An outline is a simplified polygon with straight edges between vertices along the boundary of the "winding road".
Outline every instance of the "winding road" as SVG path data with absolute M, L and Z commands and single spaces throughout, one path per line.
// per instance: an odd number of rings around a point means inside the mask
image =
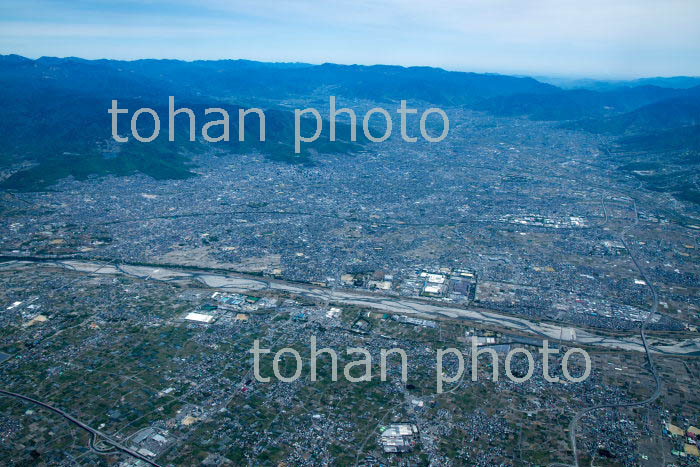
M 550 467 L 579 467 L 576 434 L 578 425 L 583 417 L 595 411 L 603 409 L 637 407 L 648 405 L 656 400 L 661 395 L 661 379 L 654 363 L 652 354 L 649 348 L 648 340 L 646 334 L 646 330 L 651 318 L 657 313 L 659 300 L 657 291 L 649 277 L 641 266 L 633 251 L 626 240 L 625 236 L 630 229 L 638 224 L 638 213 L 635 201 L 634 205 L 635 215 L 635 220 L 634 224 L 625 227 L 620 234 L 620 239 L 627 250 L 636 268 L 648 287 L 652 294 L 653 301 L 652 307 L 640 327 L 640 334 L 644 350 L 650 371 L 655 381 L 655 390 L 650 396 L 643 400 L 624 403 L 605 403 L 585 408 L 578 412 L 572 419 L 569 425 L 569 433 L 570 443 L 574 460 L 574 464 L 564 464 L 558 463 L 550 464 Z M 603 208 L 606 213 L 606 221 L 607 219 L 607 212 L 605 208 L 604 200 L 602 200 Z
M 94 447 L 94 443 L 97 437 L 101 438 L 104 442 L 114 447 L 115 449 L 155 467 L 161 466 L 144 456 L 124 446 L 98 430 L 93 428 L 77 419 L 71 415 L 53 406 L 48 404 L 24 395 L 0 389 L 0 395 L 11 397 L 27 402 L 29 402 L 49 410 L 59 415 L 84 430 L 90 434 L 90 448 L 101 454 L 113 452 L 101 450 Z
M 378 294 L 369 292 L 331 288 L 301 283 L 251 276 L 240 273 L 185 269 L 169 265 L 117 264 L 103 264 L 88 260 L 66 259 L 29 259 L 4 257 L 0 261 L 17 263 L 38 262 L 89 274 L 121 274 L 148 280 L 168 282 L 178 280 L 192 280 L 214 289 L 243 293 L 266 290 L 290 293 L 330 303 L 371 308 L 384 312 L 471 321 L 529 334 L 545 339 L 561 340 L 563 326 L 552 323 L 540 322 L 524 317 L 511 316 L 475 307 L 463 308 L 437 302 Z M 550 467 L 579 467 L 576 434 L 578 426 L 583 417 L 597 410 L 615 408 L 644 406 L 656 400 L 661 392 L 661 380 L 653 360 L 653 353 L 672 355 L 688 355 L 700 353 L 700 338 L 690 338 L 682 340 L 655 337 L 652 343 L 646 333 L 646 328 L 658 311 L 658 295 L 655 287 L 637 259 L 626 238 L 627 232 L 638 224 L 637 208 L 634 204 L 635 222 L 623 229 L 619 236 L 637 270 L 652 294 L 653 303 L 640 328 L 639 336 L 611 336 L 597 333 L 588 329 L 569 327 L 572 342 L 585 345 L 644 352 L 656 386 L 654 391 L 646 400 L 621 403 L 607 403 L 585 408 L 575 414 L 569 425 L 569 434 L 574 464 L 550 463 Z M 39 405 L 55 412 L 92 434 L 91 447 L 97 435 L 116 449 L 155 466 L 154 462 L 112 440 L 102 433 L 80 422 L 64 412 L 49 405 L 22 395 L 0 390 L 0 394 L 16 397 Z M 608 213 L 602 198 L 605 217 L 604 226 L 608 221 Z

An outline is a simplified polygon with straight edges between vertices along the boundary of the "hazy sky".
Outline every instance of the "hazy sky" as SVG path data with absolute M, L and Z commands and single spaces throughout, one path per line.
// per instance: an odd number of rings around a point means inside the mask
M 178 0 L 169 2 L 158 0 L 1 0 L 0 5 L 0 53 L 15 53 L 33 58 L 41 56 L 77 56 L 87 58 L 165 58 L 196 59 L 243 58 L 267 61 L 288 61 L 441 66 L 449 69 L 510 73 L 605 77 L 700 75 L 700 0 L 383 0 L 248 0 Z

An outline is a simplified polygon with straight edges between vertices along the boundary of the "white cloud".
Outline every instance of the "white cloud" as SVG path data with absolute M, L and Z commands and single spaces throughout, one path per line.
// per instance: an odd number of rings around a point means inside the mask
M 700 74 L 700 1 L 598 0 L 579 1 L 561 0 L 353 0 L 328 1 L 292 0 L 213 0 L 89 1 L 5 0 L 0 8 L 0 44 L 3 50 L 23 44 L 17 52 L 32 55 L 59 55 L 58 50 L 74 50 L 68 55 L 138 57 L 145 53 L 176 58 L 249 58 L 371 63 L 427 64 L 454 68 L 508 72 L 640 75 Z M 134 50 L 133 42 L 143 41 L 143 47 Z

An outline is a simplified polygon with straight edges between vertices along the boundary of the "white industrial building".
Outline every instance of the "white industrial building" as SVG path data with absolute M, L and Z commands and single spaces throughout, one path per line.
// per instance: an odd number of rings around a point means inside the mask
M 192 312 L 185 316 L 185 320 L 203 323 L 210 323 L 212 322 L 214 317 L 212 315 L 208 315 L 194 312 Z

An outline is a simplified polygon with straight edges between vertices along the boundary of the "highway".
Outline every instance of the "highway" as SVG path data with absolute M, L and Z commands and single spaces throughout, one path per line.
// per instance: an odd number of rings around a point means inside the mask
M 620 239 L 627 250 L 636 268 L 651 292 L 653 299 L 653 303 L 648 314 L 640 327 L 640 334 L 650 371 L 655 381 L 655 390 L 650 396 L 643 400 L 623 403 L 609 403 L 601 404 L 582 409 L 572 419 L 569 425 L 569 435 L 574 461 L 573 465 L 556 463 L 550 465 L 550 467 L 579 467 L 576 436 L 578 424 L 584 416 L 598 410 L 614 408 L 623 408 L 644 406 L 653 402 L 661 395 L 661 380 L 656 367 L 654 363 L 652 354 L 649 348 L 648 340 L 646 334 L 646 330 L 651 318 L 658 312 L 658 295 L 657 291 L 649 277 L 641 266 L 633 251 L 625 238 L 627 231 L 638 224 L 638 217 L 636 203 L 634 203 L 635 217 L 635 223 L 624 228 L 620 235 Z M 603 207 L 605 211 L 604 199 L 603 201 Z
M 46 264 L 88 274 L 121 274 L 143 279 L 167 282 L 176 281 L 195 281 L 213 289 L 243 293 L 270 291 L 290 293 L 329 303 L 370 308 L 384 312 L 469 321 L 484 325 L 526 333 L 543 339 L 560 340 L 563 326 L 555 323 L 540 322 L 529 318 L 502 314 L 490 310 L 474 307 L 463 308 L 446 303 L 386 295 L 364 291 L 324 287 L 304 283 L 279 280 L 226 271 L 198 270 L 194 268 L 181 268 L 174 265 L 114 264 L 99 263 L 93 260 L 65 259 L 38 259 L 4 258 L 6 267 L 10 263 L 42 262 Z M 700 353 L 700 338 L 675 339 L 647 336 L 646 328 L 658 311 L 658 293 L 651 280 L 640 264 L 626 237 L 627 232 L 639 224 L 636 216 L 635 222 L 623 229 L 619 236 L 638 272 L 645 282 L 653 297 L 653 303 L 640 327 L 638 336 L 611 336 L 588 329 L 569 327 L 573 338 L 572 343 L 605 348 L 643 352 L 655 381 L 655 391 L 644 400 L 618 403 L 606 403 L 582 409 L 574 415 L 569 425 L 569 435 L 575 467 L 578 467 L 577 430 L 582 418 L 597 410 L 613 408 L 635 407 L 649 404 L 658 398 L 661 392 L 661 381 L 654 363 L 653 354 L 678 355 L 690 355 Z M 79 426 L 96 435 L 103 437 L 116 448 L 130 454 L 134 452 L 118 445 L 102 434 L 78 422 Z M 605 217 L 604 226 L 608 221 L 608 212 L 602 199 Z M 137 453 L 133 453 L 137 457 L 155 465 Z M 568 464 L 550 464 L 554 466 L 572 466 Z M 22 398 L 37 403 L 31 399 L 17 395 Z
M 35 404 L 51 411 L 61 416 L 70 422 L 76 425 L 90 434 L 90 447 L 99 453 L 114 452 L 112 451 L 102 451 L 94 447 L 94 440 L 99 437 L 106 443 L 112 445 L 115 449 L 151 465 L 155 467 L 160 467 L 160 465 L 140 454 L 122 445 L 105 434 L 89 426 L 62 410 L 48 404 L 24 395 L 0 389 L 0 395 L 11 397 Z

